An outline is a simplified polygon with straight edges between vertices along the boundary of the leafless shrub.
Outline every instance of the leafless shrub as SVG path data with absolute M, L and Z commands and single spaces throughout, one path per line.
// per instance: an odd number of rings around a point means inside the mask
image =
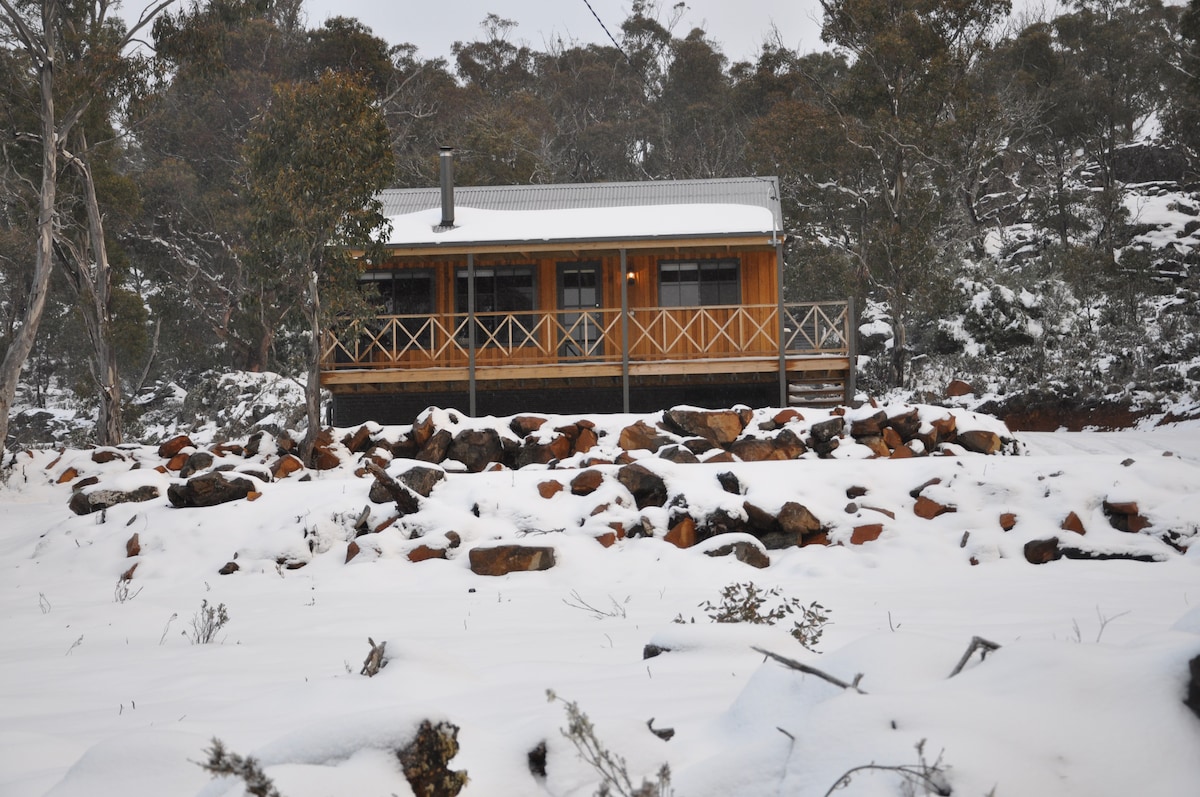
M 192 631 L 184 633 L 193 644 L 208 644 L 213 642 L 218 632 L 228 623 L 229 619 L 224 603 L 212 607 L 204 598 L 199 609 L 193 617 L 191 623 Z
M 722 589 L 720 603 L 705 601 L 699 605 L 715 623 L 746 623 L 771 625 L 799 614 L 790 633 L 805 649 L 814 650 L 822 635 L 825 624 L 829 622 L 829 610 L 815 600 L 806 606 L 799 599 L 785 596 L 779 588 L 764 589 L 751 582 L 731 584 Z
M 576 703 L 563 700 L 548 689 L 547 696 L 550 701 L 559 701 L 563 703 L 567 713 L 568 726 L 560 731 L 574 746 L 582 760 L 586 763 L 602 778 L 593 797 L 671 797 L 674 793 L 670 783 L 670 768 L 665 762 L 659 769 L 653 782 L 644 778 L 639 786 L 634 786 L 624 758 L 608 749 L 598 738 L 593 723 Z

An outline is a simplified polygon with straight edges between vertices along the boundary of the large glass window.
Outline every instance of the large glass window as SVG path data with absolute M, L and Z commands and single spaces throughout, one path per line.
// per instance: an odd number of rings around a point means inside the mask
M 659 263 L 659 302 L 661 306 L 674 307 L 724 305 L 735 305 L 741 302 L 740 279 L 740 265 L 738 260 L 707 260 L 703 261 L 675 261 Z
M 483 346 L 489 342 L 509 347 L 533 344 L 535 316 L 520 312 L 536 310 L 536 293 L 534 266 L 497 266 L 475 268 L 475 308 L 479 330 L 475 339 Z M 464 315 L 468 310 L 468 283 L 466 268 L 456 271 L 455 311 Z
M 394 351 L 402 351 L 412 348 L 430 348 L 432 343 L 432 328 L 428 318 L 434 313 L 434 300 L 435 282 L 432 270 L 420 269 L 366 272 L 360 276 L 360 286 L 364 291 L 367 301 L 383 316 L 401 316 L 388 322 L 381 345 L 391 346 Z
M 367 272 L 361 275 L 360 282 L 367 296 L 368 302 L 377 308 L 381 314 L 390 315 L 429 314 L 433 312 L 434 279 L 432 270 L 400 270 L 392 272 Z

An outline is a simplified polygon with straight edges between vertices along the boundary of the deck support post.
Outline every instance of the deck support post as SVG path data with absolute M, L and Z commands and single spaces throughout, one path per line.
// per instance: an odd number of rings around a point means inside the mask
M 629 342 L 629 318 L 627 264 L 627 250 L 622 247 L 619 251 L 620 261 L 619 279 L 621 300 L 621 332 L 622 366 L 621 378 L 622 390 L 622 404 L 624 413 L 630 413 Z
M 789 406 L 790 400 L 788 393 L 786 351 L 787 342 L 786 337 L 786 321 L 784 299 L 784 266 L 783 245 L 782 241 L 775 242 L 776 261 L 778 340 L 779 398 L 779 404 L 780 408 Z
M 467 253 L 467 296 L 468 350 L 468 415 L 475 418 L 477 414 L 476 379 L 476 336 L 475 313 L 476 306 L 475 283 L 475 263 L 473 253 Z
M 856 365 L 858 349 L 857 333 L 858 327 L 858 320 L 856 304 L 854 296 L 849 296 L 845 309 L 846 317 L 845 331 L 848 368 L 844 388 L 844 402 L 846 406 L 851 406 L 857 392 L 856 379 Z

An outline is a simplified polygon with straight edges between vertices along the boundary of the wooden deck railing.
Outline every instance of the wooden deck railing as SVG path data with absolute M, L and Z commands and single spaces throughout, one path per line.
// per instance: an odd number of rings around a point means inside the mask
M 712 359 L 770 358 L 779 356 L 780 319 L 778 305 L 735 305 L 725 306 L 630 308 L 626 332 L 620 308 L 475 314 L 475 362 L 490 365 L 527 365 L 565 363 L 615 363 L 624 360 L 623 342 L 627 341 L 630 362 Z M 470 351 L 468 315 L 386 315 L 347 325 L 327 335 L 322 370 L 378 368 L 418 368 L 461 367 L 467 363 Z M 850 324 L 846 302 L 784 304 L 782 330 L 785 353 L 790 356 L 848 355 Z

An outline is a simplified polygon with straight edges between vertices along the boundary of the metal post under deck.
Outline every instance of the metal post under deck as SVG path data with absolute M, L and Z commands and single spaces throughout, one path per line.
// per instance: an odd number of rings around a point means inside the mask
M 779 407 L 786 407 L 790 404 L 788 392 L 786 355 L 786 322 L 784 300 L 784 267 L 783 246 L 782 242 L 775 243 L 776 257 L 777 281 L 777 314 L 779 330 L 778 335 Z
M 854 296 L 850 296 L 847 301 L 845 330 L 848 367 L 844 390 L 845 406 L 851 406 L 855 398 L 857 390 L 856 383 L 856 365 L 858 350 L 857 336 L 858 332 L 858 319 L 855 300 Z
M 622 392 L 623 412 L 630 413 L 629 354 L 629 314 L 628 299 L 627 252 L 623 247 L 620 251 L 620 269 L 621 321 L 622 373 Z
M 468 365 L 468 384 L 469 400 L 468 415 L 475 418 L 477 414 L 476 383 L 476 339 L 475 316 L 476 299 L 475 292 L 475 265 L 473 253 L 468 253 L 467 260 L 468 347 L 469 360 Z

